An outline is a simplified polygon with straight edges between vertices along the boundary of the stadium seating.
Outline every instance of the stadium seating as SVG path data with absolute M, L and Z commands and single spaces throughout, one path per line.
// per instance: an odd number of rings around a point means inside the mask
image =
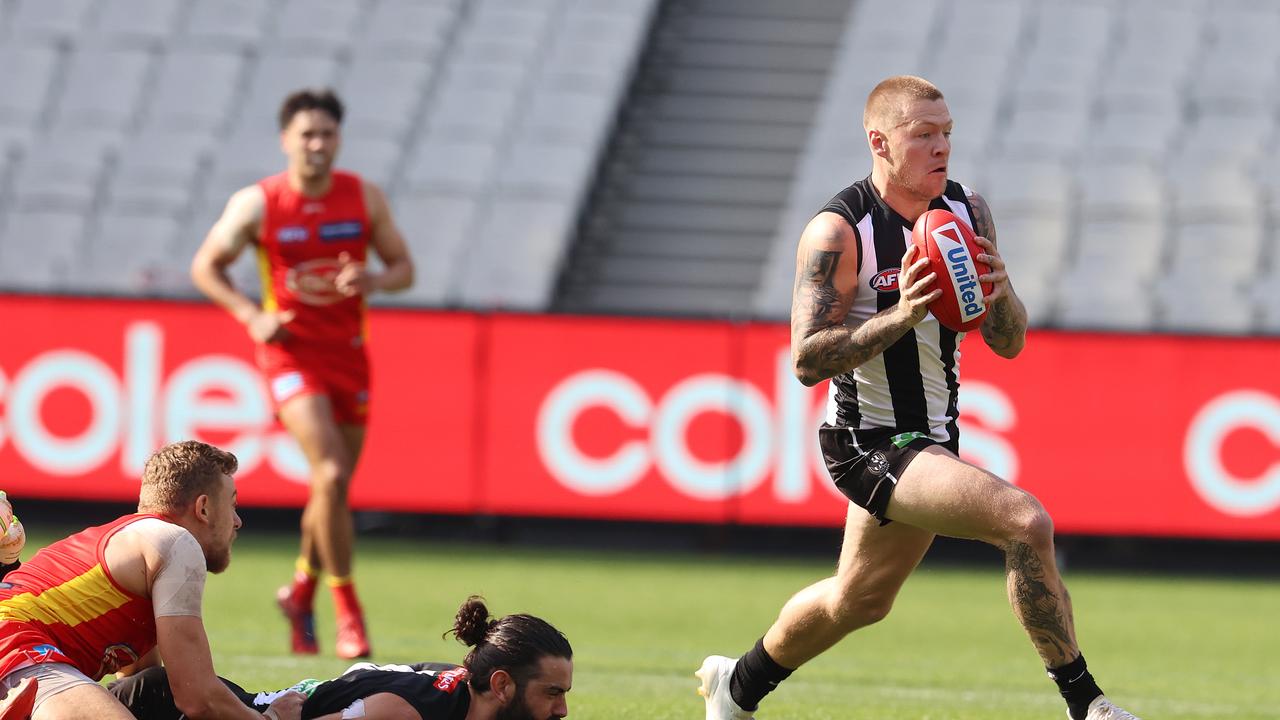
M 698 0 L 703 14 L 680 26 L 695 42 L 679 50 L 689 69 L 668 79 L 682 97 L 657 100 L 642 110 L 661 120 L 638 126 L 661 146 L 635 156 L 614 129 L 660 0 L 5 0 L 0 9 L 0 290 L 191 296 L 183 278 L 188 258 L 232 191 L 280 168 L 275 112 L 284 93 L 304 85 L 334 85 L 349 103 L 341 162 L 386 187 L 419 267 L 420 283 L 408 293 L 378 303 L 547 310 L 579 235 L 622 254 L 590 267 L 625 284 L 648 271 L 680 278 L 683 294 L 582 292 L 586 308 L 742 314 L 741 296 L 717 296 L 715 287 L 755 287 L 745 304 L 753 316 L 780 319 L 789 311 L 795 240 L 814 209 L 869 167 L 857 119 L 872 83 L 893 73 L 922 73 L 943 88 L 956 121 L 950 175 L 985 194 L 995 212 L 1003 252 L 1034 323 L 1040 326 L 1237 333 L 1280 333 L 1280 174 L 1275 91 L 1280 83 L 1280 7 L 1250 0 L 975 0 L 853 0 L 830 60 L 797 42 L 814 30 L 818 1 L 794 3 L 794 22 L 775 22 L 776 5 Z M 630 174 L 620 183 L 636 200 L 611 223 L 589 219 L 590 188 L 605 166 Z M 824 88 L 816 110 L 770 100 L 801 88 Z M 759 247 L 733 242 L 733 235 L 774 228 Z M 764 41 L 749 72 L 735 44 Z M 246 260 L 233 269 L 235 277 L 252 285 L 257 273 Z M 717 184 L 680 181 L 681 174 L 720 178 Z
M 657 0 L 598 3 L 581 0 L 12 0 L 0 8 L 0 165 L 0 256 L 8 258 L 0 289 L 190 296 L 183 280 L 190 255 L 233 191 L 281 168 L 275 113 L 285 93 L 303 86 L 332 85 L 349 104 L 340 161 L 386 187 L 424 279 L 412 293 L 389 302 L 535 309 L 548 306 L 556 274 Z M 64 231 L 37 254 L 19 240 L 34 229 Z M 233 277 L 252 286 L 257 272 L 247 259 L 233 267 Z M 491 211 L 486 200 L 500 194 L 510 206 Z M 39 271 L 17 272 L 22 264 L 38 266 Z

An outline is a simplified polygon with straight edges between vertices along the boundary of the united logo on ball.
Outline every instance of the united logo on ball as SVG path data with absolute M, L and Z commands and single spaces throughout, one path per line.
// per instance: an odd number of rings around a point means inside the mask
M 977 244 L 972 230 L 964 220 L 949 211 L 936 209 L 926 212 L 918 218 L 913 228 L 912 241 L 921 256 L 929 258 L 929 269 L 938 277 L 934 286 L 942 291 L 941 295 L 928 305 L 929 310 L 943 326 L 958 332 L 967 332 L 979 326 L 987 311 L 984 296 L 991 291 L 991 283 L 980 283 L 978 277 L 990 271 L 988 265 L 976 259 L 983 249 Z

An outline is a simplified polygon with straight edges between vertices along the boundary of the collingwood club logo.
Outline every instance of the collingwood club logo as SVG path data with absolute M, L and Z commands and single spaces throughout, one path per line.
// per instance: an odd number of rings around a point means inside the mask
M 866 465 L 869 472 L 876 476 L 883 476 L 889 471 L 889 463 L 884 454 L 879 451 L 875 451 L 868 455 L 866 461 Z

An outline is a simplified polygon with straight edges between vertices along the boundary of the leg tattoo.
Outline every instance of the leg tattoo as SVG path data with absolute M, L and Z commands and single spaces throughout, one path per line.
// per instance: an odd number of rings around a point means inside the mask
M 1015 613 L 1047 666 L 1057 667 L 1073 660 L 1076 654 L 1071 630 L 1070 611 L 1064 588 L 1054 579 L 1049 578 L 1043 562 L 1029 544 L 1013 541 L 1006 548 L 1007 581 L 1010 599 Z

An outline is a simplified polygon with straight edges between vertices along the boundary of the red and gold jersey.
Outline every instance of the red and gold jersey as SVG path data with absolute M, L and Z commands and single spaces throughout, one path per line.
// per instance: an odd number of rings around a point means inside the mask
M 294 310 L 296 317 L 287 327 L 292 340 L 331 345 L 360 346 L 364 338 L 365 302 L 363 296 L 345 297 L 336 290 L 334 280 L 340 268 L 339 256 L 346 252 L 354 262 L 365 262 L 370 239 L 370 223 L 364 200 L 362 180 L 357 174 L 334 170 L 330 191 L 322 197 L 308 197 L 290 187 L 285 172 L 259 181 L 265 197 L 264 215 L 258 245 L 259 266 L 263 285 L 263 306 L 268 311 Z
M 130 514 L 102 526 L 89 528 L 40 550 L 32 559 L 4 577 L 0 585 L 0 677 L 27 666 L 45 662 L 69 663 L 96 680 L 138 660 L 156 645 L 156 631 L 151 599 L 133 593 L 120 586 L 107 570 L 104 554 L 108 540 L 123 527 L 142 519 L 160 516 L 148 514 Z

